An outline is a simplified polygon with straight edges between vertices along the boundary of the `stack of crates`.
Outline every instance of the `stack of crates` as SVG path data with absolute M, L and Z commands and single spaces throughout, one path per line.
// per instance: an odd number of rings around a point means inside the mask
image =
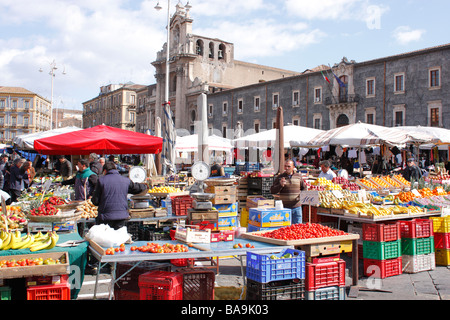
M 306 263 L 306 293 L 307 300 L 345 300 L 345 271 L 346 265 L 344 260 L 340 259 L 340 255 L 334 255 L 319 257 L 312 257 L 308 259 L 310 261 Z
M 434 270 L 435 268 L 434 239 L 433 224 L 432 220 L 426 219 L 414 219 L 409 221 L 400 221 L 402 255 L 403 272 L 408 273 L 415 273 L 423 271 Z
M 26 279 L 27 289 L 27 300 L 71 300 L 70 286 L 68 282 L 68 275 L 64 274 L 63 275 L 40 277 L 37 276 L 33 277 L 29 277 Z
M 150 271 L 139 276 L 140 300 L 183 300 L 183 274 L 175 272 L 159 271 Z
M 214 300 L 214 295 L 215 275 L 214 271 L 203 268 L 183 268 L 176 271 L 182 274 L 183 278 L 183 300 Z
M 270 191 L 274 181 L 274 177 L 249 177 L 247 178 L 248 184 L 248 195 L 260 195 L 267 198 L 273 198 L 273 196 Z
M 433 227 L 435 244 L 435 261 L 436 265 L 446 266 L 450 265 L 450 216 L 446 216 L 444 217 L 434 217 L 430 218 L 433 223 Z
M 286 249 L 277 254 L 260 254 L 251 252 L 247 252 L 246 266 L 246 300 L 305 300 L 305 252 L 300 250 L 290 249 Z
M 183 216 L 187 215 L 188 211 L 188 209 L 192 208 L 193 200 L 191 196 L 187 195 L 182 195 L 184 196 L 176 196 L 171 198 L 172 206 L 172 215 L 179 216 Z
M 402 274 L 402 258 L 400 226 L 399 222 L 380 224 L 374 223 L 367 223 L 363 224 L 363 251 L 364 275 L 368 277 L 384 278 Z

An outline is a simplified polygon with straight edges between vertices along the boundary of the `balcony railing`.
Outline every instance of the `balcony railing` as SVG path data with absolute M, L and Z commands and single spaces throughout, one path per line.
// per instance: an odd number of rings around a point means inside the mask
M 327 105 L 338 104 L 353 103 L 357 103 L 362 101 L 362 99 L 360 95 L 359 94 L 355 94 L 351 95 L 352 94 L 346 94 L 348 95 L 330 96 L 326 97 L 325 100 L 325 104 Z

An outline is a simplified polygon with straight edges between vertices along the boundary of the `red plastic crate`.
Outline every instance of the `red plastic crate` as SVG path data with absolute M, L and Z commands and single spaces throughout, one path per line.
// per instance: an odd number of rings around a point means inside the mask
M 341 259 L 335 262 L 321 263 L 306 263 L 306 291 L 313 291 L 319 288 L 327 287 L 332 286 L 345 286 L 345 261 Z
M 450 233 L 434 233 L 434 245 L 436 249 L 450 249 Z
M 429 219 L 414 219 L 410 221 L 400 221 L 400 225 L 401 235 L 402 238 L 424 238 L 433 236 L 434 232 L 433 231 L 433 221 Z
M 183 275 L 183 300 L 214 300 L 214 291 L 215 275 L 214 271 L 201 268 L 184 268 L 176 270 Z
M 372 223 L 374 224 L 363 223 L 363 241 L 367 241 L 386 242 L 399 240 L 401 238 L 400 225 L 397 221 L 394 223 L 382 224 L 378 224 Z
M 182 274 L 176 272 L 158 271 L 150 271 L 139 276 L 140 300 L 183 300 L 183 278 Z
M 402 274 L 402 257 L 397 257 L 399 258 L 384 260 L 364 259 L 364 275 L 368 277 L 372 277 L 384 279 L 384 278 Z
M 70 287 L 68 283 L 62 283 L 60 284 L 31 286 L 27 288 L 27 300 L 70 300 Z
M 193 207 L 192 206 L 193 200 L 191 196 L 187 195 L 188 196 L 178 196 L 171 198 L 172 204 L 172 214 L 178 216 L 187 215 L 188 211 L 188 209 Z
M 140 300 L 140 292 L 136 292 L 127 290 L 118 289 L 114 289 L 114 300 Z

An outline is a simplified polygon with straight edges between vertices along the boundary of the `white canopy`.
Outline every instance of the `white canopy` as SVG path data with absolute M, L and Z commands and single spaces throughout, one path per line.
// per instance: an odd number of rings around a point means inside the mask
M 372 145 L 386 144 L 399 146 L 411 142 L 425 143 L 430 141 L 431 137 L 428 135 L 415 133 L 409 135 L 407 131 L 396 128 L 392 128 L 374 125 L 359 122 L 357 123 L 329 130 L 319 134 L 311 139 L 301 136 L 296 139 L 290 140 L 291 146 L 310 147 L 319 147 L 327 145 L 338 145 L 354 147 Z
M 287 148 L 291 147 L 290 141 L 300 138 L 304 139 L 308 141 L 319 134 L 325 132 L 325 131 L 317 129 L 293 125 L 289 125 L 284 127 L 284 147 Z M 245 143 L 250 142 L 261 142 L 274 143 L 276 139 L 276 135 L 277 129 L 272 129 L 249 135 L 233 140 L 237 147 L 244 146 Z
M 432 143 L 437 144 L 450 144 L 450 130 L 443 128 L 438 127 L 408 126 L 400 126 L 399 129 L 405 130 L 412 133 L 419 133 L 426 134 L 432 136 L 434 140 Z
M 16 145 L 18 149 L 25 150 L 34 150 L 34 140 L 66 133 L 75 131 L 82 130 L 81 128 L 73 126 L 69 126 L 67 127 L 59 128 L 47 131 L 37 132 L 16 136 L 13 140 L 13 145 Z
M 198 152 L 198 137 L 197 133 L 192 135 L 184 136 L 177 136 L 176 141 L 175 148 L 176 152 Z M 219 151 L 230 152 L 234 147 L 232 144 L 230 139 L 224 138 L 216 135 L 212 135 L 208 137 L 208 147 L 210 151 Z

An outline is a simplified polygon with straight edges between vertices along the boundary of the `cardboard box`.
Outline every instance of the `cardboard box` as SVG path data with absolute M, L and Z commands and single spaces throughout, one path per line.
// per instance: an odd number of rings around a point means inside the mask
M 238 211 L 238 203 L 236 202 L 232 203 L 226 204 L 220 204 L 214 205 L 214 207 L 219 213 L 219 215 L 223 213 L 237 213 Z
M 235 195 L 237 191 L 237 187 L 236 185 L 233 185 L 229 186 L 208 186 L 205 191 L 207 193 L 214 193 L 217 195 L 215 196 L 230 195 Z
M 64 231 L 76 231 L 77 229 L 77 224 L 74 222 L 76 221 L 68 221 L 64 222 L 53 222 L 53 231 L 63 232 Z
M 191 227 L 183 227 L 177 224 L 177 228 L 175 234 L 175 239 L 188 243 L 190 242 L 195 243 L 210 243 L 211 239 L 211 230 L 209 229 L 202 230 L 190 228 Z
M 234 230 L 221 230 L 223 231 L 216 232 L 212 232 L 211 235 L 211 242 L 228 241 L 233 241 L 234 239 L 235 234 Z
M 274 208 L 249 208 L 249 224 L 259 227 L 276 227 L 287 226 L 291 225 L 291 209 L 286 209 L 288 208 L 278 210 Z
M 212 202 L 214 205 L 219 204 L 231 204 L 236 202 L 236 195 L 216 195 L 214 199 L 212 199 Z
M 223 217 L 219 217 L 218 222 L 218 226 L 219 230 L 231 230 L 231 229 L 236 227 L 238 219 L 237 214 L 233 216 Z
M 263 207 L 270 208 L 274 208 L 275 206 L 275 200 L 271 199 L 267 199 L 262 196 L 247 196 L 246 204 L 247 208 Z

